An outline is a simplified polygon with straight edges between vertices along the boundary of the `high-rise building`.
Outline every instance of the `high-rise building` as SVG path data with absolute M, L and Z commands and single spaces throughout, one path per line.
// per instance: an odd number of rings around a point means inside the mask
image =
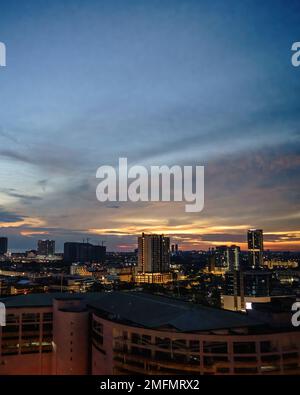
M 239 270 L 240 264 L 240 247 L 239 247 L 235 245 L 230 245 L 232 246 L 218 246 L 214 249 L 210 251 L 210 262 L 214 262 L 214 266 L 217 268 L 223 268 L 230 271 L 235 270 Z
M 38 255 L 42 255 L 47 256 L 56 254 L 55 253 L 55 241 L 53 240 L 48 240 L 44 239 L 46 240 L 38 240 L 38 250 L 37 248 Z
M 232 245 L 228 247 L 227 252 L 227 257 L 228 269 L 229 271 L 238 270 L 240 269 L 240 247 L 235 245 Z
M 163 235 L 159 235 L 155 234 L 147 235 L 143 233 L 141 237 L 138 238 L 138 272 L 143 273 L 165 273 L 169 271 L 170 261 L 170 238 Z
M 0 255 L 3 255 L 7 253 L 8 240 L 7 237 L 0 237 Z
M 106 247 L 104 246 L 93 245 L 89 243 L 67 242 L 64 245 L 64 259 L 66 262 L 73 263 L 79 262 L 82 263 L 96 262 L 100 263 L 104 260 L 106 252 Z
M 249 266 L 254 269 L 257 269 L 263 266 L 263 230 L 259 229 L 250 229 L 247 234 L 248 246 Z
M 223 306 L 225 309 L 236 310 L 245 310 L 247 307 L 247 303 L 260 302 L 269 302 L 271 294 L 271 273 L 267 271 L 258 270 L 238 271 L 234 270 L 225 274 L 225 287 L 223 297 Z

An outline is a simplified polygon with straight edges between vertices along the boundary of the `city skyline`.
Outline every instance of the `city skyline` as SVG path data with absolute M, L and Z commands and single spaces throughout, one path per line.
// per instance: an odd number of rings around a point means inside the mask
M 66 247 L 66 245 L 93 245 L 100 248 L 101 247 L 106 249 L 105 243 L 104 239 L 100 242 L 99 240 L 94 242 L 89 238 L 84 238 L 81 240 L 72 241 L 64 240 L 62 242 L 63 247 L 56 250 L 55 246 L 57 241 L 53 240 L 50 240 L 46 238 L 42 239 L 36 239 L 32 245 L 26 250 L 16 249 L 10 248 L 8 237 L 1 236 L 0 241 L 5 242 L 5 252 L 1 254 L 20 253 L 35 253 L 38 255 L 59 255 L 63 254 Z M 257 249 L 249 244 L 249 233 L 256 232 L 261 233 L 261 241 L 266 237 L 262 229 L 248 229 L 245 238 L 246 242 L 226 243 L 218 242 L 218 244 L 211 245 L 206 248 L 187 249 L 179 244 L 177 238 L 171 237 L 167 234 L 157 232 L 148 233 L 149 238 L 161 238 L 169 240 L 168 245 L 169 252 L 172 253 L 180 251 L 184 252 L 193 251 L 204 251 L 208 252 L 213 251 L 217 248 L 235 249 L 253 254 L 256 254 Z M 114 250 L 108 250 L 107 252 L 111 253 L 134 252 L 139 248 L 140 242 L 146 235 L 143 231 L 142 234 L 138 234 L 134 236 L 136 240 L 131 246 L 132 248 L 128 245 L 125 250 L 123 248 Z M 264 244 L 263 240 L 260 248 L 260 253 L 257 265 L 262 265 L 263 252 L 298 252 L 298 250 L 285 250 L 264 248 Z M 42 249 L 50 249 L 51 251 L 47 254 L 39 252 Z M 250 261 L 252 262 L 254 258 L 252 257 Z
M 236 244 L 247 250 L 246 231 L 251 228 L 264 229 L 264 249 L 300 251 L 300 236 L 299 173 L 300 167 L 299 112 L 300 69 L 291 66 L 291 44 L 299 39 L 299 1 L 290 1 L 288 8 L 283 1 L 230 3 L 188 0 L 160 2 L 115 1 L 113 6 L 110 1 L 81 3 L 31 1 L 21 4 L 14 0 L 1 6 L 0 25 L 0 38 L 7 46 L 7 66 L 0 69 L 0 237 L 8 237 L 10 250 L 19 251 L 32 248 L 39 239 L 55 239 L 58 252 L 62 250 L 64 241 L 80 241 L 89 237 L 93 244 L 104 242 L 108 250 L 131 250 L 136 247 L 136 237 L 143 233 L 165 233 L 184 250 L 207 249 L 212 246 Z M 131 164 L 152 165 L 205 165 L 205 197 L 204 210 L 198 214 L 184 213 L 184 203 L 153 202 L 105 204 L 96 200 L 96 169 L 102 165 L 116 165 L 120 156 L 126 156 Z M 79 25 L 78 36 L 74 33 Z

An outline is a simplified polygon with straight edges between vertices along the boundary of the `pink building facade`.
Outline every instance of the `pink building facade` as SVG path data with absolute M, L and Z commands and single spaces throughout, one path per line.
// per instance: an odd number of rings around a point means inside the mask
M 214 314 L 223 314 L 223 312 L 207 310 L 195 312 L 182 303 L 175 312 L 176 302 L 164 302 L 163 298 L 150 300 L 141 295 L 135 307 L 136 296 L 125 296 L 120 294 L 115 296 L 95 294 L 92 301 L 87 298 L 62 295 L 48 296 L 45 301 L 39 299 L 37 294 L 33 300 L 20 296 L 7 304 L 6 313 L 7 321 L 5 327 L 0 328 L 0 375 L 75 375 L 144 374 L 148 375 L 163 374 L 249 374 L 300 374 L 300 331 L 290 330 L 282 331 L 263 328 L 247 320 L 239 313 L 225 313 L 224 317 L 230 325 L 201 328 L 208 323 L 196 322 L 197 331 L 184 331 L 178 329 L 182 324 L 178 318 L 183 314 L 191 314 L 191 322 L 198 317 L 192 314 L 203 314 L 209 318 Z M 150 312 L 138 311 L 144 303 L 152 303 L 164 309 L 162 318 L 156 310 L 155 321 L 151 321 L 151 327 L 145 326 L 144 320 L 149 318 Z M 129 317 L 137 317 L 136 322 L 130 321 Z M 164 322 L 167 314 L 169 323 Z M 178 328 L 174 326 L 177 321 Z

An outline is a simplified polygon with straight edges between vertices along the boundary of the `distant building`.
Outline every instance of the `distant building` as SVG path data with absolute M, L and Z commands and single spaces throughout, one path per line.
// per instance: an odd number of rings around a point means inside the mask
M 272 260 L 268 260 L 263 263 L 264 267 L 266 267 L 271 270 L 276 269 L 294 269 L 298 268 L 298 262 L 293 260 L 288 260 L 284 261 L 275 259 L 270 259 Z
M 93 245 L 89 243 L 67 242 L 64 245 L 64 261 L 71 263 L 81 262 L 79 263 L 98 262 L 102 262 L 105 258 L 106 251 L 106 247 L 104 246 Z
M 276 327 L 272 326 L 272 321 L 263 322 L 244 314 L 222 310 L 181 301 L 173 298 L 134 292 L 89 292 L 84 294 L 56 293 L 26 295 L 5 298 L 6 310 L 6 327 L 0 327 L 0 375 L 12 374 L 17 375 L 96 375 L 167 375 L 189 374 L 198 375 L 246 375 L 288 375 L 300 373 L 300 332 L 289 323 L 285 326 Z
M 43 239 L 45 240 L 38 240 L 38 247 L 37 251 L 38 255 L 42 255 L 47 256 L 56 254 L 55 253 L 55 241 L 53 240 L 49 240 Z
M 135 275 L 134 276 L 134 282 L 138 284 L 142 284 L 146 283 L 151 284 L 165 284 L 170 283 L 173 281 L 173 277 L 172 273 L 139 273 Z
M 251 303 L 266 302 L 270 302 L 271 290 L 271 273 L 266 271 L 251 270 L 243 272 L 234 270 L 225 274 L 225 285 L 224 294 L 222 295 L 223 307 L 225 309 L 241 311 L 247 309 L 247 304 Z
M 91 272 L 88 270 L 86 265 L 84 265 L 76 263 L 72 263 L 72 265 L 70 267 L 70 275 L 90 276 L 91 276 Z
M 226 271 L 239 270 L 240 266 L 240 247 L 234 245 L 229 246 L 218 246 L 214 249 L 210 250 L 208 260 L 209 258 L 209 268 L 213 271 L 217 269 L 225 269 Z
M 176 254 L 177 255 L 179 251 L 178 246 L 178 244 L 172 244 L 171 247 L 171 252 L 172 254 Z
M 247 236 L 248 246 L 249 266 L 254 269 L 262 268 L 263 264 L 263 230 L 259 229 L 249 229 L 248 232 Z
M 138 238 L 138 264 L 137 269 L 139 273 L 164 273 L 169 272 L 170 264 L 170 238 L 163 235 L 159 235 L 155 234 L 147 235 L 143 233 L 141 237 Z
M 7 237 L 0 237 L 0 255 L 3 255 L 7 253 L 8 244 L 8 240 Z

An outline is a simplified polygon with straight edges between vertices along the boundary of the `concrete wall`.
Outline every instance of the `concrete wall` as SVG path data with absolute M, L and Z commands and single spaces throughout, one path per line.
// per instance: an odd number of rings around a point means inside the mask
M 88 312 L 83 305 L 82 307 L 81 301 L 73 301 L 55 300 L 53 310 L 53 374 L 60 375 L 84 375 L 88 374 L 89 362 L 89 342 L 88 344 L 89 328 Z

